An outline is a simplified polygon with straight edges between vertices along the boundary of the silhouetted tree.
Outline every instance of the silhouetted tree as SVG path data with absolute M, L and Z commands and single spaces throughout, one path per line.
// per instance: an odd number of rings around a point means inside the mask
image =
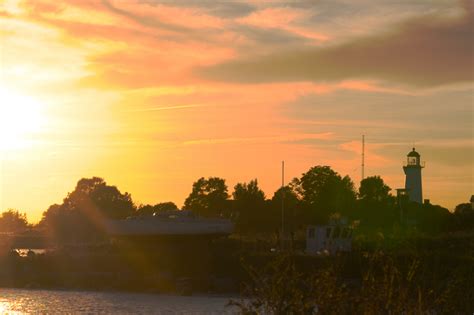
M 361 200 L 373 202 L 384 202 L 390 198 L 390 194 L 391 188 L 384 183 L 383 179 L 379 176 L 371 176 L 373 177 L 368 177 L 362 180 L 359 190 L 359 197 Z
M 264 231 L 269 228 L 266 224 L 268 217 L 268 213 L 266 213 L 265 200 L 265 193 L 259 188 L 257 178 L 247 183 L 239 183 L 234 186 L 233 198 L 235 202 L 235 206 L 234 210 L 238 212 L 237 227 L 238 230 L 248 232 Z
M 117 219 L 123 219 L 134 214 L 135 208 L 130 193 L 121 193 L 116 186 L 109 186 L 102 178 L 94 177 L 89 179 L 84 178 L 79 181 L 74 191 L 69 194 L 64 201 L 64 204 L 72 208 L 77 208 L 86 214 L 95 215 L 93 212 L 98 212 L 96 216 L 102 216 L 106 218 Z
M 312 222 L 326 222 L 330 214 L 337 212 L 343 215 L 349 215 L 354 206 L 356 197 L 352 180 L 348 176 L 342 177 L 328 166 L 315 166 L 302 175 L 301 179 L 294 179 L 292 183 L 301 198 L 303 205 L 309 213 Z
M 374 229 L 391 229 L 395 223 L 399 221 L 400 216 L 398 207 L 396 206 L 395 199 L 390 193 L 391 188 L 384 183 L 383 179 L 379 176 L 371 176 L 373 177 L 368 177 L 361 181 L 361 184 L 359 190 L 359 199 L 357 203 L 357 211 L 353 214 L 353 218 L 361 220 L 362 226 Z
M 103 224 L 106 219 L 123 219 L 132 215 L 135 211 L 135 207 L 129 193 L 122 194 L 115 186 L 109 186 L 103 179 L 96 177 L 88 179 L 84 178 L 78 181 L 75 190 L 67 195 L 62 204 L 58 205 L 52 205 L 44 212 L 40 225 L 49 231 L 55 239 L 64 241 L 87 240 L 102 237 L 103 233 Z
M 281 217 L 282 205 L 284 208 L 284 214 L 285 230 L 287 231 L 294 232 L 307 222 L 308 218 L 306 214 L 301 206 L 301 202 L 298 197 L 298 195 L 291 184 L 286 186 L 281 187 L 275 192 L 271 200 L 271 206 L 272 222 L 274 227 L 281 230 Z
M 175 211 L 179 210 L 177 206 L 172 202 L 163 202 L 165 203 L 160 203 L 153 206 L 149 205 L 143 205 L 138 208 L 136 212 L 136 215 L 141 216 L 149 216 L 155 214 L 172 211 Z
M 451 227 L 451 223 L 452 215 L 449 210 L 443 207 L 438 205 L 434 205 L 429 203 L 421 204 L 414 202 L 412 202 L 407 205 L 405 213 L 406 221 L 409 225 L 415 226 L 420 231 L 429 234 L 437 234 L 446 231 Z
M 223 178 L 211 177 L 209 178 L 200 178 L 194 183 L 192 191 L 185 201 L 184 206 L 184 210 L 190 210 L 199 215 L 206 217 L 211 217 L 220 216 L 225 212 L 226 201 L 228 198 L 228 189 Z
M 154 206 L 148 204 L 146 205 L 140 205 L 135 213 L 135 216 L 151 216 L 155 213 L 155 209 Z
M 259 188 L 257 179 L 253 179 L 248 183 L 239 183 L 234 186 L 234 191 L 232 195 L 234 200 L 254 202 L 260 202 L 265 200 L 265 195 L 263 191 Z
M 0 232 L 21 232 L 27 229 L 28 225 L 26 214 L 20 212 L 16 210 L 10 209 L 1 214 L 0 219 Z
M 474 211 L 470 203 L 463 203 L 456 206 L 454 212 L 454 218 L 456 222 L 456 226 L 461 229 L 474 229 Z
M 65 243 L 77 241 L 86 241 L 95 239 L 102 234 L 101 229 L 92 223 L 89 219 L 76 209 L 70 209 L 62 204 L 61 205 L 55 204 L 49 207 L 43 214 L 43 216 L 38 226 L 50 237 L 52 241 L 60 243 Z

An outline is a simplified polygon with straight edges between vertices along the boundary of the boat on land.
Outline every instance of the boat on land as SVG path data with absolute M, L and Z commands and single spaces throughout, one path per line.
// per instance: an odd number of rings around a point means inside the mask
M 190 211 L 181 210 L 183 211 L 173 211 L 155 214 L 150 216 L 137 217 L 133 217 L 122 220 L 109 220 L 106 224 L 106 230 L 109 235 L 118 237 L 135 236 L 225 236 L 233 233 L 234 225 L 230 220 L 218 218 L 205 218 L 197 216 Z

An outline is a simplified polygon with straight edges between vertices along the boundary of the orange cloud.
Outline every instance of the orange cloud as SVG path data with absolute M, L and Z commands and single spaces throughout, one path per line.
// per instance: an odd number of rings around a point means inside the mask
M 237 22 L 244 24 L 265 28 L 270 28 L 281 29 L 300 36 L 309 38 L 318 41 L 325 41 L 330 38 L 326 35 L 319 33 L 293 25 L 302 20 L 303 20 L 309 16 L 310 12 L 300 9 L 293 9 L 283 8 L 267 8 L 254 12 L 247 16 L 238 19 Z
M 222 29 L 225 25 L 225 21 L 220 18 L 206 14 L 205 12 L 196 8 L 176 7 L 171 5 L 144 3 L 129 1 L 109 1 L 106 6 L 113 12 L 121 14 L 126 16 L 133 17 L 134 20 L 139 21 L 146 25 L 152 25 L 151 21 L 158 21 L 171 25 L 177 25 L 191 29 L 214 28 Z
M 201 68 L 196 72 L 206 78 L 221 81 L 241 83 L 286 82 L 292 81 L 333 82 L 356 79 L 377 79 L 398 84 L 419 87 L 432 87 L 459 83 L 472 82 L 474 78 L 472 70 L 473 62 L 474 13 L 471 6 L 466 5 L 462 16 L 444 16 L 440 14 L 434 14 L 415 17 L 405 21 L 390 30 L 377 34 L 373 34 L 351 40 L 337 45 L 320 48 L 302 48 L 289 51 L 285 49 L 264 56 L 256 55 L 225 62 L 214 66 Z

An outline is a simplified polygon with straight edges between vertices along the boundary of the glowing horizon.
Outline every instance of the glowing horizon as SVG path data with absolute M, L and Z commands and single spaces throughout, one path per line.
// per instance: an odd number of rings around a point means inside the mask
M 280 162 L 285 159 L 287 180 L 297 177 L 314 165 L 328 165 L 342 175 L 349 175 L 356 184 L 360 181 L 361 135 L 366 135 L 366 176 L 380 175 L 392 189 L 404 186 L 403 162 L 414 144 L 427 164 L 423 172 L 424 197 L 453 210 L 457 204 L 467 202 L 473 192 L 473 103 L 473 61 L 474 9 L 470 1 L 442 2 L 382 3 L 375 8 L 365 3 L 258 2 L 244 1 L 215 3 L 152 1 L 66 1 L 60 4 L 52 1 L 7 0 L 0 4 L 0 155 L 0 211 L 13 208 L 26 213 L 30 221 L 37 222 L 49 205 L 60 202 L 80 178 L 98 176 L 130 194 L 137 203 L 175 202 L 180 207 L 198 177 L 218 176 L 226 179 L 230 192 L 236 183 L 257 178 L 269 199 L 280 185 Z

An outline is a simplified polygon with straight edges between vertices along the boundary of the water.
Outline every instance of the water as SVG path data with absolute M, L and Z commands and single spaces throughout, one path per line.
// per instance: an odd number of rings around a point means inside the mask
M 32 249 L 18 248 L 20 249 L 15 249 L 19 256 L 23 257 L 27 257 L 27 256 L 30 251 L 37 255 L 39 254 L 43 254 L 47 252 L 47 250 L 43 249 Z
M 76 291 L 40 290 L 6 289 L 0 289 L 0 314 L 7 314 L 120 314 L 237 314 L 237 309 L 225 307 L 231 297 L 217 296 L 180 296 L 152 294 Z

